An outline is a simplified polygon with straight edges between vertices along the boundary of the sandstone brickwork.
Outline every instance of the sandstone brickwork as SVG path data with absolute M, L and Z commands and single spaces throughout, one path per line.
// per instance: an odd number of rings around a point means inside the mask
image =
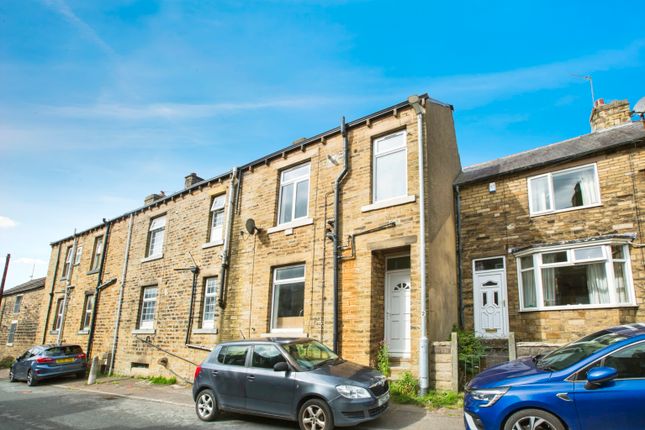
M 46 307 L 44 291 L 42 283 L 34 289 L 18 292 L 6 291 L 2 299 L 2 306 L 0 309 L 0 358 L 9 357 L 18 357 L 25 351 L 36 343 L 37 330 L 41 308 Z M 10 327 L 15 321 L 16 327 L 12 343 L 8 339 Z M 20 300 L 18 312 L 14 312 L 16 300 Z

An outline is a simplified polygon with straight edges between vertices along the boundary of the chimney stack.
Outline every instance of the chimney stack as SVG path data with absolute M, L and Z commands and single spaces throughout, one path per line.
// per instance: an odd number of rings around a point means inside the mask
M 603 98 L 596 100 L 596 101 L 592 110 L 590 121 L 592 132 L 603 130 L 609 128 L 631 122 L 630 106 L 627 100 L 617 100 L 605 105 Z
M 164 191 L 160 191 L 160 193 L 155 193 L 147 196 L 144 200 L 144 205 L 147 206 L 165 197 L 166 196 Z
M 185 179 L 184 188 L 189 188 L 194 185 L 202 181 L 203 181 L 203 179 L 193 172 L 186 176 L 185 175 Z

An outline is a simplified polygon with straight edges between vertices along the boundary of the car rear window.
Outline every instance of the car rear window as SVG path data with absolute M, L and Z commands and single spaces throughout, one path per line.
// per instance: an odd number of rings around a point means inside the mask
M 83 353 L 82 348 L 76 344 L 71 346 L 66 346 L 54 347 L 46 349 L 43 354 L 44 356 L 51 357 L 67 355 L 75 355 Z
M 245 366 L 246 357 L 249 346 L 247 345 L 231 345 L 222 347 L 219 352 L 217 357 L 217 361 L 222 364 L 228 365 L 241 366 Z

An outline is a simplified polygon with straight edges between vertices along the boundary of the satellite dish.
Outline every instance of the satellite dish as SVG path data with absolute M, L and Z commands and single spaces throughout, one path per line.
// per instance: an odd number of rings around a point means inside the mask
M 245 227 L 248 233 L 252 235 L 259 231 L 259 230 L 256 226 L 254 219 L 250 218 L 248 219 L 247 219 L 245 223 Z
M 634 107 L 634 113 L 643 116 L 641 115 L 645 114 L 645 96 L 638 101 Z

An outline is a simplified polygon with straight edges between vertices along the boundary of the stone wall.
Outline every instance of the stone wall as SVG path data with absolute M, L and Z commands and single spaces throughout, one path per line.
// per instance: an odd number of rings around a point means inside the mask
M 579 160 L 461 186 L 461 202 L 463 293 L 466 328 L 473 329 L 473 284 L 472 261 L 479 258 L 505 256 L 510 331 L 515 332 L 518 341 L 567 342 L 604 327 L 644 320 L 645 316 L 645 251 L 642 247 L 641 225 L 645 219 L 643 204 L 645 200 L 645 151 L 641 145 Z M 581 309 L 520 312 L 516 259 L 509 251 L 535 244 L 546 244 L 577 239 L 591 238 L 609 234 L 637 234 L 636 239 L 629 248 L 633 281 L 638 306 L 630 306 L 600 309 Z M 529 216 L 527 177 L 596 162 L 599 176 L 601 200 L 600 206 L 536 216 Z M 489 192 L 488 183 L 495 181 L 497 192 Z
M 40 313 L 44 299 L 44 290 L 43 288 L 28 291 L 18 294 L 3 295 L 2 306 L 0 310 L 0 359 L 8 356 L 14 358 L 19 356 L 29 348 L 37 343 L 37 330 Z M 15 320 L 17 324 L 12 344 L 8 344 L 8 338 L 10 326 Z M 19 312 L 15 313 L 13 312 L 16 299 L 18 296 L 22 296 Z
M 430 367 L 429 378 L 430 386 L 438 390 L 454 390 L 453 378 L 454 380 L 452 363 L 453 361 L 453 353 L 450 341 L 436 341 L 431 343 L 430 350 L 430 354 L 429 369 Z M 453 352 L 457 355 L 457 350 Z

